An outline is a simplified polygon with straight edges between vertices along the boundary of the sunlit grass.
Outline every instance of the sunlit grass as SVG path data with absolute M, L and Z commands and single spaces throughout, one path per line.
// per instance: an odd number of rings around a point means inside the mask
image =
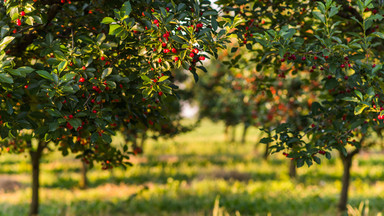
M 254 146 L 260 135 L 256 129 L 251 129 L 248 134 L 246 143 L 227 143 L 223 134 L 224 126 L 207 121 L 203 121 L 201 126 L 194 131 L 169 140 L 148 141 L 144 148 L 144 155 L 132 159 L 134 166 L 125 170 L 116 168 L 111 171 L 102 171 L 99 165 L 88 172 L 89 189 L 83 190 L 79 189 L 81 163 L 72 156 L 64 158 L 58 152 L 50 153 L 43 158 L 41 168 L 41 215 L 160 215 L 211 215 L 216 197 L 220 196 L 220 205 L 232 214 L 238 211 L 243 215 L 302 215 L 335 215 L 341 184 L 342 167 L 336 153 L 331 161 L 323 161 L 323 165 L 315 165 L 310 168 L 299 168 L 297 181 L 291 181 L 287 175 L 289 160 L 280 155 L 273 155 L 267 162 L 262 159 L 263 145 Z M 350 203 L 354 206 L 365 200 L 370 200 L 371 214 L 384 211 L 384 159 L 381 154 L 364 154 L 359 156 L 353 165 Z M 0 215 L 26 215 L 31 194 L 30 189 L 30 167 L 27 155 L 0 155 L 0 180 L 11 180 L 20 184 L 20 188 L 0 194 Z M 117 144 L 122 141 L 121 137 L 116 137 L 113 142 Z M 243 129 L 239 127 L 237 131 L 238 138 Z

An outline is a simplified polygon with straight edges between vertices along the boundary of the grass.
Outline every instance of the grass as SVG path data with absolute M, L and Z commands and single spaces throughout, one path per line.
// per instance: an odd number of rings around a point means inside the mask
M 268 161 L 262 160 L 263 146 L 255 147 L 258 132 L 255 128 L 248 132 L 247 143 L 226 143 L 223 136 L 224 126 L 207 121 L 203 121 L 201 126 L 194 131 L 169 140 L 150 141 L 145 144 L 144 155 L 132 159 L 134 166 L 126 170 L 116 168 L 111 171 L 104 171 L 97 167 L 89 171 L 90 188 L 85 190 L 79 189 L 81 163 L 71 157 L 62 158 L 59 153 L 52 153 L 44 157 L 41 169 L 41 215 L 69 216 L 82 215 L 96 216 L 149 215 L 211 215 L 216 200 L 219 196 L 220 206 L 232 216 L 237 212 L 243 215 L 321 215 L 337 215 L 336 206 L 341 186 L 342 165 L 335 155 L 331 161 L 324 160 L 322 165 L 315 165 L 310 168 L 299 168 L 297 180 L 291 181 L 287 175 L 289 161 L 280 155 L 272 155 Z M 24 155 L 0 155 L 0 187 L 8 188 L 7 192 L 0 193 L 0 215 L 12 216 L 27 215 L 30 196 L 30 171 L 29 158 Z M 373 216 L 384 211 L 384 158 L 379 154 L 363 154 L 358 156 L 353 165 L 350 193 L 350 204 L 354 207 L 358 207 L 361 201 L 369 200 L 370 212 Z M 119 143 L 122 139 L 115 137 L 114 142 Z M 241 134 L 241 128 L 237 128 L 237 134 Z

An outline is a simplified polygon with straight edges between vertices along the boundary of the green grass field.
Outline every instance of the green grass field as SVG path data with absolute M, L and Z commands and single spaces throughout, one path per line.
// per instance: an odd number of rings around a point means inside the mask
M 134 166 L 126 170 L 116 168 L 111 171 L 104 171 L 97 167 L 89 171 L 90 188 L 85 190 L 79 189 L 80 172 L 81 162 L 70 157 L 64 158 L 57 153 L 52 153 L 44 157 L 41 168 L 41 215 L 64 215 L 68 216 L 83 215 L 117 216 L 124 215 L 212 215 L 215 199 L 219 197 L 221 207 L 225 208 L 230 216 L 238 212 L 243 215 L 337 215 L 336 206 L 341 186 L 341 164 L 336 154 L 332 160 L 324 162 L 321 166 L 315 165 L 310 168 L 299 168 L 297 181 L 291 181 L 287 174 L 289 160 L 280 155 L 272 155 L 267 162 L 262 159 L 263 146 L 255 147 L 258 132 L 255 128 L 249 131 L 246 144 L 224 142 L 223 125 L 204 121 L 202 125 L 192 132 L 180 136 L 172 140 L 147 141 L 143 155 L 132 159 Z M 31 196 L 30 185 L 30 168 L 28 155 L 0 155 L 0 188 L 6 192 L 0 192 L 0 216 L 27 215 L 29 202 Z M 362 201 L 369 200 L 371 216 L 384 211 L 384 159 L 380 153 L 360 154 L 353 165 L 350 193 L 350 204 L 356 208 Z M 119 143 L 121 139 L 115 137 L 114 142 Z M 238 128 L 237 135 L 241 134 L 241 128 Z

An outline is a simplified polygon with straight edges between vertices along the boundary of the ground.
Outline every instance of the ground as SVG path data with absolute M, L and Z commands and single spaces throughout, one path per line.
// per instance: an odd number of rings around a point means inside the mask
M 268 161 L 262 160 L 263 148 L 262 144 L 255 146 L 259 133 L 255 128 L 249 131 L 246 144 L 224 142 L 223 125 L 203 120 L 202 125 L 194 131 L 170 140 L 148 141 L 144 149 L 144 155 L 131 158 L 135 165 L 126 170 L 116 169 L 106 172 L 95 166 L 88 174 L 90 182 L 89 189 L 83 190 L 79 189 L 80 171 L 81 163 L 72 157 L 63 158 L 57 153 L 51 153 L 44 158 L 41 168 L 41 216 L 67 216 L 84 215 L 94 216 L 153 215 L 213 215 L 215 199 L 219 200 L 220 206 L 232 216 L 237 212 L 242 215 L 323 215 L 335 215 L 341 184 L 341 163 L 335 153 L 333 159 L 322 164 L 298 169 L 298 180 L 290 181 L 287 173 L 289 160 L 281 155 L 272 155 Z M 28 155 L 17 156 L 4 154 L 0 156 L 0 215 L 12 216 L 27 215 L 30 196 L 30 168 Z M 384 159 L 377 149 L 376 152 L 362 153 L 353 164 L 350 204 L 356 208 L 362 201 L 369 200 L 370 212 L 373 216 L 384 211 Z M 123 139 L 116 137 L 113 141 L 117 144 Z M 236 134 L 242 133 L 239 126 Z

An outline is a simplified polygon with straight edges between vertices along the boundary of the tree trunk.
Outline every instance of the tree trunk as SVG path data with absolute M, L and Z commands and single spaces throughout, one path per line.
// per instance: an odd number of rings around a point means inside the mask
M 297 175 L 296 169 L 296 165 L 295 160 L 291 160 L 290 162 L 289 171 L 289 175 L 291 179 L 296 179 Z
M 88 188 L 88 180 L 87 176 L 88 166 L 85 162 L 85 161 L 82 160 L 81 174 L 80 187 L 81 189 L 85 189 Z
M 265 151 L 263 156 L 264 160 L 268 160 L 269 154 L 269 145 L 271 144 L 268 143 L 266 144 L 265 145 Z
M 352 164 L 352 160 L 354 156 L 354 155 L 358 154 L 359 150 L 357 149 L 352 152 L 348 153 L 347 156 L 344 156 L 341 152 L 340 154 L 343 164 L 343 168 L 342 185 L 342 189 L 340 195 L 340 199 L 338 205 L 338 209 L 341 214 L 347 210 L 348 194 L 349 187 L 350 183 L 350 173 Z
M 30 153 L 32 165 L 32 198 L 30 207 L 30 211 L 29 215 L 32 216 L 37 216 L 39 212 L 39 185 L 40 161 L 44 147 L 45 147 L 43 142 L 39 141 L 38 146 L 36 150 L 30 150 L 29 154 Z
M 224 132 L 225 136 L 225 141 L 228 142 L 229 140 L 229 124 L 228 126 L 226 123 Z
M 235 142 L 236 128 L 236 126 L 234 125 L 232 126 L 232 130 L 231 141 L 229 142 L 234 143 Z
M 147 138 L 147 137 L 146 133 L 143 133 L 142 138 L 140 143 L 140 147 L 142 150 L 143 152 L 145 142 Z
M 241 142 L 243 145 L 246 141 L 246 137 L 247 131 L 249 127 L 249 126 L 250 125 L 246 124 L 245 123 L 242 135 Z

